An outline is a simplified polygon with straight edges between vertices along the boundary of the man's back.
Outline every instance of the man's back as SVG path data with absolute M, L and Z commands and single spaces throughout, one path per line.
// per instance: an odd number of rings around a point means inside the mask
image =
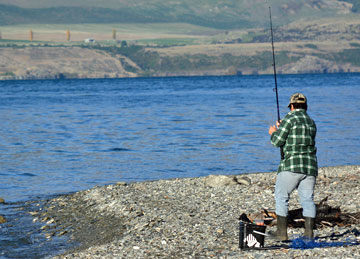
M 316 133 L 316 124 L 308 115 L 304 109 L 297 109 L 289 112 L 280 124 L 279 128 L 271 137 L 271 142 L 274 146 L 283 147 L 284 157 L 280 164 L 278 171 L 288 171 L 301 173 L 316 176 L 317 174 L 317 165 L 315 141 Z

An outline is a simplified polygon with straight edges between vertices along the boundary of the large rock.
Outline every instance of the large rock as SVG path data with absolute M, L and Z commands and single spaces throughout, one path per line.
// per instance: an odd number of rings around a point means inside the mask
M 239 176 L 235 176 L 235 180 L 236 180 L 238 184 L 249 185 L 251 185 L 251 180 L 250 178 L 246 176 L 238 175 Z
M 219 187 L 223 186 L 236 185 L 237 183 L 237 182 L 234 176 L 218 175 L 211 175 L 205 178 L 205 184 L 212 187 Z

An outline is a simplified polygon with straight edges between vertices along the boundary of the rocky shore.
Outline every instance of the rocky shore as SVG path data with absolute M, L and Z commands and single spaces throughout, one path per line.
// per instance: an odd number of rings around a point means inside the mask
M 80 245 L 64 254 L 56 256 L 56 258 L 276 258 L 360 258 L 360 246 L 347 246 L 327 247 L 308 249 L 240 250 L 238 236 L 239 215 L 244 214 L 259 213 L 263 208 L 270 210 L 274 209 L 274 194 L 275 173 L 254 173 L 235 176 L 229 176 L 190 178 L 131 183 L 120 183 L 95 188 L 55 198 L 46 202 L 44 207 L 38 211 L 31 212 L 35 221 L 43 222 L 42 230 L 49 240 L 58 236 L 68 236 L 70 241 Z M 317 203 L 327 197 L 328 206 L 341 208 L 341 212 L 355 213 L 360 211 L 360 166 L 352 166 L 328 167 L 320 169 L 316 187 L 315 199 Z M 324 237 L 318 241 L 327 242 L 356 241 L 356 229 L 360 229 L 360 224 L 351 225 L 319 226 L 315 231 L 316 237 Z M 289 239 L 300 237 L 303 232 L 303 228 L 289 228 Z M 290 203 L 290 209 L 300 208 L 295 190 Z M 278 244 L 265 238 L 265 247 Z M 266 230 L 276 230 L 273 225 Z

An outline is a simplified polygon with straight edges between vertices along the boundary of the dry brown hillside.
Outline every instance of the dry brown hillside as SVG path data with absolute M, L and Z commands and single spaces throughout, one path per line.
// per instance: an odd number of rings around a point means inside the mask
M 97 51 L 76 47 L 27 47 L 23 48 L 0 48 L 0 78 L 4 79 L 17 77 L 15 78 L 19 79 L 46 78 L 82 78 L 133 77 L 137 75 L 130 72 L 125 71 L 120 61 L 119 57 L 113 57 L 102 51 Z

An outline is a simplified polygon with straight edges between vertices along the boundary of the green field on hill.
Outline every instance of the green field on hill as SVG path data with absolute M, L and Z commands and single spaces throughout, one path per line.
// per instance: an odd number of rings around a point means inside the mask
M 244 29 L 264 27 L 268 26 L 269 5 L 272 6 L 274 21 L 279 21 L 278 24 L 285 25 L 294 21 L 311 20 L 329 17 L 334 18 L 349 16 L 358 12 L 360 0 L 324 1 L 317 1 L 299 0 L 295 1 L 281 0 L 260 1 L 248 0 L 237 1 L 233 0 L 200 0 L 196 1 L 190 0 L 177 1 L 171 0 L 136 0 L 132 1 L 118 0 L 97 1 L 89 0 L 65 0 L 61 1 L 43 0 L 0 0 L 0 25 L 23 24 L 79 24 L 88 23 L 93 24 L 102 23 L 106 24 L 113 23 L 185 23 L 212 28 L 223 29 Z

